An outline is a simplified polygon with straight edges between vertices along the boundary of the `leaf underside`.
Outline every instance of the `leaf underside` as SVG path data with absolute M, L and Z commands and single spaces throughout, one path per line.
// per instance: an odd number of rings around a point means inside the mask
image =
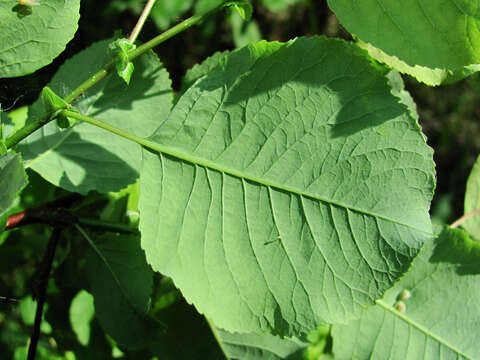
M 406 269 L 420 247 L 432 235 L 428 211 L 434 184 L 434 168 L 431 149 L 427 146 L 417 123 L 391 93 L 382 68 L 375 67 L 356 46 L 341 41 L 315 37 L 298 39 L 285 44 L 262 42 L 248 46 L 227 56 L 219 66 L 193 84 L 180 99 L 169 116 L 149 139 L 158 144 L 159 154 L 144 150 L 140 187 L 140 202 L 142 245 L 153 268 L 172 278 L 188 300 L 221 328 L 242 333 L 263 332 L 292 336 L 311 331 L 321 322 L 343 322 L 354 317 L 383 294 Z

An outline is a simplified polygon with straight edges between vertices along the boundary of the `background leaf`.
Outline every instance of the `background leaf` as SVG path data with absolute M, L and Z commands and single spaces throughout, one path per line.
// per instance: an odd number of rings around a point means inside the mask
M 229 17 L 230 22 L 232 27 L 232 34 L 234 43 L 237 48 L 243 47 L 247 45 L 252 42 L 259 42 L 262 38 L 261 33 L 257 23 L 253 19 L 247 22 L 235 11 L 231 11 Z
M 29 326 L 33 326 L 35 319 L 36 310 L 37 306 L 37 301 L 33 300 L 31 296 L 24 297 L 19 303 L 19 311 L 21 316 L 24 323 Z M 40 330 L 42 333 L 49 334 L 53 331 L 49 323 L 43 319 L 40 326 Z
M 141 149 L 137 144 L 86 123 L 78 123 L 74 127 L 64 130 L 58 128 L 55 123 L 51 122 L 34 133 L 22 142 L 18 148 L 22 151 L 26 164 L 50 182 L 67 190 L 84 194 L 91 190 L 102 192 L 117 191 L 136 181 L 141 160 Z M 88 91 L 72 104 L 83 114 L 93 116 L 142 137 L 149 136 L 171 109 L 172 94 L 168 74 L 155 54 L 150 52 L 133 61 L 136 69 L 128 86 L 115 73 Z M 95 44 L 66 62 L 59 70 L 48 86 L 60 96 L 65 96 L 89 76 L 101 68 L 107 57 L 108 40 Z M 29 121 L 33 121 L 44 112 L 38 100 L 29 110 Z M 85 76 L 80 78 L 78 74 Z
M 5 0 L 0 0 L 0 45 L 0 78 L 9 77 L 14 77 L 28 74 L 48 64 L 64 50 L 66 45 L 73 37 L 78 27 L 80 0 L 40 0 L 40 5 L 30 7 L 18 5 L 17 1 Z
M 81 289 L 73 299 L 70 308 L 70 323 L 72 328 L 75 333 L 80 344 L 87 346 L 89 342 L 90 336 L 90 323 L 94 316 L 95 315 L 94 302 L 93 296 L 87 292 Z
M 262 0 L 262 4 L 269 10 L 275 12 L 283 11 L 287 9 L 289 7 L 288 6 L 299 3 L 306 0 Z
M 91 292 L 94 297 L 95 311 L 101 325 L 108 334 L 114 338 L 116 342 L 130 349 L 136 349 L 144 347 L 153 342 L 161 333 L 161 327 L 155 320 L 148 315 L 150 308 L 150 297 L 152 293 L 153 279 L 153 272 L 146 262 L 144 252 L 140 249 L 139 236 L 124 236 L 112 234 L 108 234 L 95 239 L 95 244 L 106 263 L 100 257 L 93 249 L 87 254 L 86 263 L 87 275 L 90 285 Z
M 471 214 L 476 211 L 480 211 L 480 156 L 475 163 L 467 182 L 464 206 L 464 210 L 465 214 Z M 468 233 L 478 240 L 480 240 L 480 215 L 477 214 L 472 217 L 464 222 L 462 226 Z
M 434 183 L 434 172 L 431 149 L 427 146 L 416 121 L 391 93 L 383 68 L 375 67 L 356 46 L 341 41 L 315 37 L 298 39 L 285 44 L 260 42 L 230 54 L 223 63 L 191 86 L 177 103 L 169 116 L 151 137 L 161 154 L 145 151 L 140 184 L 140 203 L 142 244 L 152 268 L 172 278 L 185 297 L 218 326 L 232 332 L 271 332 L 288 336 L 308 333 L 321 322 L 343 322 L 359 314 L 364 307 L 374 302 L 404 272 L 424 241 L 432 235 L 428 210 Z
M 156 2 L 151 12 L 151 17 L 159 29 L 164 30 L 168 28 L 172 22 L 174 22 L 180 16 L 190 9 L 193 4 L 194 0 L 177 0 L 173 1 L 160 1 Z
M 467 65 L 480 63 L 480 20 L 478 12 L 477 2 L 472 0 L 450 1 L 444 1 L 435 5 L 414 0 L 398 1 L 394 0 L 376 1 L 328 0 L 328 4 L 348 31 L 390 55 L 394 55 L 409 65 L 419 65 L 434 68 L 454 70 Z
M 385 294 L 384 298 L 376 305 L 363 313 L 361 319 L 345 325 L 333 325 L 333 351 L 336 359 L 384 359 L 391 358 L 436 360 L 447 359 L 474 359 L 480 352 L 480 345 L 475 336 L 480 330 L 478 319 L 480 312 L 480 305 L 477 300 L 480 289 L 480 243 L 473 241 L 462 230 L 445 228 L 437 239 L 426 243 L 404 278 Z M 411 297 L 404 301 L 406 308 L 405 312 L 396 311 L 393 307 L 398 300 L 398 296 L 404 288 L 411 292 Z

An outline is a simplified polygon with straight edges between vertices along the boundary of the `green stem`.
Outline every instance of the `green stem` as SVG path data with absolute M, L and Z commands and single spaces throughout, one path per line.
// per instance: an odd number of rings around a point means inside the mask
M 219 11 L 224 8 L 224 3 L 212 9 L 193 16 L 173 27 L 144 44 L 135 49 L 131 50 L 128 55 L 130 61 L 141 55 L 174 36 L 196 24 L 207 17 Z M 91 77 L 81 84 L 63 99 L 66 103 L 70 104 L 78 97 L 103 79 L 116 68 L 113 61 L 106 65 Z M 13 134 L 5 140 L 5 144 L 8 149 L 12 148 L 22 140 L 52 120 L 50 114 L 45 113 L 35 121 L 31 122 L 27 125 Z
M 110 62 L 97 72 L 81 84 L 68 95 L 64 98 L 65 102 L 69 104 L 73 102 L 74 100 L 103 79 L 108 75 L 114 70 L 115 66 L 114 62 Z
M 14 133 L 9 137 L 5 141 L 5 146 L 9 149 L 16 145 L 19 142 L 46 124 L 51 120 L 49 114 L 46 114 L 37 120 L 29 123 Z

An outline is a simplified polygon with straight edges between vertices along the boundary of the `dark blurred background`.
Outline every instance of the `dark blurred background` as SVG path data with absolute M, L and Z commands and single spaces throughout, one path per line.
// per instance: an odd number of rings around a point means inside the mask
M 286 41 L 298 36 L 321 34 L 352 40 L 350 36 L 343 28 L 323 0 L 253 0 L 254 10 L 252 22 L 245 23 L 235 14 L 220 13 L 169 40 L 155 49 L 171 75 L 174 89 L 179 90 L 182 77 L 189 68 L 217 51 L 230 50 L 260 39 L 272 41 Z M 462 215 L 466 179 L 480 149 L 480 108 L 476 105 L 480 97 L 480 81 L 477 76 L 446 86 L 428 87 L 407 76 L 403 76 L 408 90 L 417 104 L 421 124 L 430 144 L 435 150 L 438 178 L 437 189 L 431 213 L 436 221 L 449 222 Z M 3 109 L 13 109 L 32 103 L 62 63 L 94 42 L 112 37 L 115 30 L 121 30 L 126 37 L 135 24 L 145 2 L 141 0 L 120 0 L 106 1 L 82 0 L 79 28 L 74 38 L 63 53 L 51 64 L 28 76 L 10 79 L 0 79 L 0 103 Z M 208 7 L 217 0 L 160 0 L 156 5 L 138 40 L 147 41 L 162 31 L 186 18 L 203 7 Z

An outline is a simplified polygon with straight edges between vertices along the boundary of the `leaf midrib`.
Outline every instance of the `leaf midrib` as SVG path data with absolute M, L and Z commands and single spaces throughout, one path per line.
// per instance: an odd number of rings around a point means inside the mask
M 160 144 L 151 140 L 143 139 L 140 144 L 155 151 L 195 165 L 201 166 L 218 172 L 261 185 L 301 196 L 333 205 L 362 214 L 370 216 L 394 223 L 423 233 L 430 236 L 434 236 L 431 232 L 417 228 L 412 225 L 401 222 L 390 218 L 386 216 L 371 212 L 348 205 L 320 196 L 305 192 L 291 186 L 275 183 L 250 174 L 246 174 L 241 171 L 223 166 L 212 161 L 189 154 L 174 148 Z
M 380 219 L 409 228 L 424 234 L 430 237 L 434 236 L 431 232 L 397 220 L 392 219 L 386 216 L 343 204 L 324 197 L 305 192 L 294 187 L 275 183 L 250 174 L 246 174 L 241 171 L 224 166 L 210 160 L 192 155 L 173 147 L 167 146 L 145 138 L 140 137 L 89 116 L 82 115 L 73 111 L 63 110 L 63 115 L 86 122 L 120 136 L 152 150 L 192 164 L 200 166 L 234 177 L 289 193 L 319 201 L 358 213 Z
M 432 339 L 454 351 L 455 353 L 468 359 L 471 359 L 471 357 L 447 342 L 440 337 L 436 335 L 420 324 L 414 321 L 402 313 L 396 310 L 381 300 L 376 300 L 376 304 L 385 310 L 385 311 L 389 312 L 403 321 L 408 325 L 414 327 L 428 337 L 432 338 Z

